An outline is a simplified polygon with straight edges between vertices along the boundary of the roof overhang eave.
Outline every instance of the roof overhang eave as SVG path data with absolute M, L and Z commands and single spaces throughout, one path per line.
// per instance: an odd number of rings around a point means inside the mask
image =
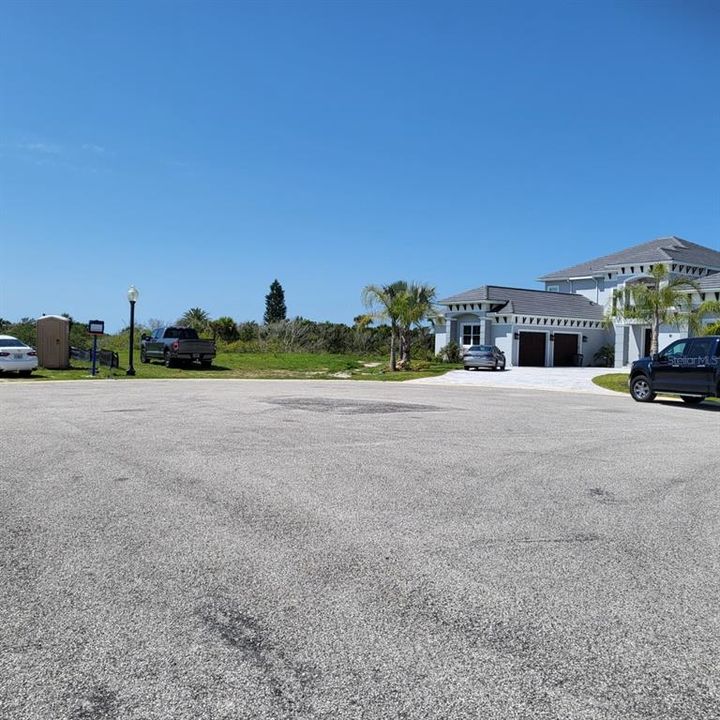
M 589 279 L 601 279 L 605 276 L 605 271 L 599 270 L 592 273 L 593 274 L 571 275 L 563 275 L 543 276 L 537 280 L 543 282 L 568 280 L 569 281 Z

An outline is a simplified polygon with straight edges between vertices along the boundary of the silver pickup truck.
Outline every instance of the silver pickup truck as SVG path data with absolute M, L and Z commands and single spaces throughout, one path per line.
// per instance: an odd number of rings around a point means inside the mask
M 176 364 L 198 362 L 204 368 L 210 367 L 216 354 L 215 344 L 211 341 L 199 339 L 197 332 L 193 328 L 179 327 L 162 327 L 154 330 L 151 335 L 141 335 L 140 356 L 141 362 L 148 363 L 152 360 L 161 360 L 168 367 L 172 367 Z

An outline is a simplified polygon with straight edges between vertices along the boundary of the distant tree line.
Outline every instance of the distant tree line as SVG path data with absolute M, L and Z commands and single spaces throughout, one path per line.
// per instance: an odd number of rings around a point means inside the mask
M 296 352 L 383 355 L 388 351 L 392 328 L 384 324 L 373 326 L 372 319 L 365 315 L 357 316 L 352 325 L 328 322 L 317 322 L 302 317 L 265 324 L 252 321 L 237 322 L 227 315 L 214 320 L 207 314 L 203 323 L 193 307 L 192 321 L 185 312 L 175 324 L 194 327 L 201 335 L 214 338 L 221 352 Z M 0 333 L 12 335 L 33 346 L 37 345 L 36 319 L 26 317 L 15 323 L 0 319 Z M 420 359 L 428 359 L 432 354 L 434 339 L 432 332 L 425 327 L 412 330 L 412 343 Z M 92 336 L 87 333 L 87 323 L 70 321 L 70 346 L 88 350 L 92 345 Z M 100 340 L 101 347 L 120 352 L 128 347 L 129 326 L 113 335 L 103 336 Z M 135 325 L 135 339 L 137 345 L 142 332 L 151 332 L 154 328 L 174 323 L 153 319 Z
M 382 355 L 387 351 L 392 333 L 391 326 L 384 324 L 373 326 L 373 318 L 367 315 L 360 315 L 355 318 L 352 325 L 328 322 L 319 322 L 300 317 L 261 324 L 254 321 L 236 322 L 230 316 L 223 316 L 213 320 L 208 317 L 201 323 L 196 307 L 178 319 L 178 324 L 194 327 L 201 335 L 209 335 L 220 345 L 220 349 L 239 352 L 315 352 Z M 434 334 L 426 326 L 408 329 L 405 338 L 415 347 L 422 358 L 427 359 L 434 347 Z

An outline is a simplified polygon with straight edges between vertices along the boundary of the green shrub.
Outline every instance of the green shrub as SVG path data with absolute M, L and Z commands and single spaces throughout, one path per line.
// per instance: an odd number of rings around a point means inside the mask
M 609 344 L 604 345 L 594 354 L 593 359 L 595 363 L 605 367 L 614 367 L 615 353 L 614 346 Z
M 227 316 L 224 316 L 211 321 L 210 320 L 209 327 L 215 338 L 220 341 L 227 342 L 232 342 L 239 339 L 238 329 L 233 319 Z
M 75 347 L 87 350 L 91 348 L 93 343 L 93 336 L 87 332 L 87 324 L 73 321 L 71 319 L 69 331 L 69 342 L 71 347 Z M 102 337 L 98 337 L 98 343 L 100 344 Z
M 441 349 L 437 356 L 442 362 L 453 363 L 460 363 L 462 360 L 462 355 L 460 347 L 457 342 L 451 341 Z
M 257 340 L 259 337 L 259 326 L 257 322 L 253 321 L 250 321 L 237 324 L 237 330 L 238 334 L 237 339 L 243 342 L 249 342 Z
M 5 327 L 2 334 L 7 334 L 15 337 L 32 347 L 37 347 L 37 332 L 35 319 L 31 318 L 23 318 L 17 323 L 11 324 Z

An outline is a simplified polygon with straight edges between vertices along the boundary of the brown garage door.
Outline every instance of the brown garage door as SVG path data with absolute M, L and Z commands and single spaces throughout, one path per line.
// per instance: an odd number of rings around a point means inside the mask
M 553 365 L 557 367 L 569 367 L 576 364 L 576 356 L 578 352 L 578 334 L 554 333 L 553 352 Z
M 537 366 L 541 367 L 545 366 L 545 356 L 546 334 L 537 332 L 520 332 L 519 345 L 519 354 L 518 358 L 520 366 Z

